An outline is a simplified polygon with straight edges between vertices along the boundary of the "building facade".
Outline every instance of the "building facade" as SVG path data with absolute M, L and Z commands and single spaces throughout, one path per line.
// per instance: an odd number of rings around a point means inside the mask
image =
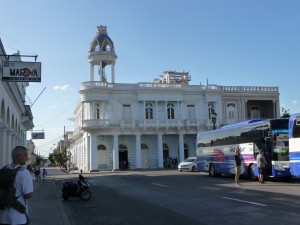
M 92 41 L 88 55 L 90 66 L 90 81 L 82 82 L 80 92 L 80 100 L 74 111 L 74 127 L 73 140 L 70 149 L 72 165 L 84 171 L 117 170 L 126 168 L 135 169 L 153 169 L 169 167 L 166 163 L 171 158 L 180 161 L 190 156 L 195 156 L 196 136 L 198 132 L 250 119 L 259 119 L 276 118 L 280 116 L 279 93 L 278 87 L 242 86 L 227 86 L 207 84 L 203 85 L 190 85 L 191 78 L 188 72 L 167 71 L 151 83 L 141 83 L 132 84 L 115 82 L 115 65 L 117 57 L 113 43 L 108 35 L 106 26 L 99 26 L 96 36 Z M 99 80 L 95 81 L 95 75 L 99 75 Z M 214 121 L 212 115 L 216 116 Z
M 13 148 L 17 145 L 27 146 L 27 131 L 33 128 L 33 118 L 30 106 L 25 104 L 26 87 L 30 86 L 28 82 L 2 82 L 2 75 L 3 77 L 2 70 L 3 62 L 7 60 L 14 61 L 20 61 L 21 59 L 20 54 L 18 53 L 8 57 L 3 46 L 1 39 L 0 40 L 0 73 L 1 77 L 0 84 L 0 167 L 5 165 L 11 163 L 11 152 Z

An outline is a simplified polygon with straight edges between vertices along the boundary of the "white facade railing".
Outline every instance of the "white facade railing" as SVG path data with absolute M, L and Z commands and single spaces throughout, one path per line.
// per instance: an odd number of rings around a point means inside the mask
M 189 85 L 169 83 L 148 83 L 126 84 L 113 84 L 105 82 L 97 81 L 90 81 L 86 82 L 81 83 L 81 90 L 91 89 L 95 88 L 108 89 L 117 88 L 115 89 L 122 88 L 132 86 L 131 88 L 134 89 L 145 89 L 143 88 L 150 89 L 164 88 L 171 89 L 186 89 L 209 90 L 214 90 L 224 92 L 267 92 L 278 93 L 279 89 L 278 87 L 256 86 L 231 86 L 209 85 Z

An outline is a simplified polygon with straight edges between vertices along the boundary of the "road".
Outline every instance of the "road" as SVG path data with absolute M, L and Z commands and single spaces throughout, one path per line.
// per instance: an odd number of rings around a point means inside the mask
M 268 181 L 263 184 L 242 179 L 242 186 L 236 188 L 233 177 L 208 177 L 207 174 L 186 172 L 182 173 L 170 169 L 170 171 L 145 171 L 141 172 L 131 171 L 113 173 L 109 172 L 101 172 L 97 174 L 89 174 L 85 175 L 91 186 L 92 200 L 85 202 L 78 198 L 72 198 L 62 203 L 66 212 L 71 219 L 73 224 L 80 225 L 94 224 L 117 225 L 161 224 L 184 225 L 220 224 L 224 225 L 235 224 L 243 224 L 248 225 L 259 224 L 270 225 L 287 224 L 291 225 L 300 223 L 300 181 Z M 56 180 L 57 188 L 61 190 L 62 178 Z M 75 179 L 73 174 L 69 179 Z

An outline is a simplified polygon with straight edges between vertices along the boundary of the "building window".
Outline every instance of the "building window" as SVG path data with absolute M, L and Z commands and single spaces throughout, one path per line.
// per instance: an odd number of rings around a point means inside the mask
M 236 105 L 233 103 L 228 103 L 227 106 L 227 110 L 228 114 L 227 119 L 230 120 L 234 120 L 235 118 Z
M 175 119 L 175 114 L 174 105 L 172 103 L 168 103 L 167 106 L 167 118 L 170 119 Z
M 106 146 L 105 146 L 101 144 L 97 146 L 97 150 L 106 150 Z
M 187 105 L 187 119 L 195 119 L 195 112 L 194 107 L 195 109 L 194 105 Z
M 260 117 L 260 108 L 258 106 L 254 106 L 252 107 L 251 108 L 251 119 L 259 119 Z
M 146 103 L 145 108 L 145 119 L 153 119 L 153 108 L 152 103 Z
M 142 143 L 141 146 L 142 151 L 143 150 L 147 150 L 148 148 L 147 144 Z
M 187 144 L 185 142 L 184 145 L 184 157 L 185 159 L 189 157 L 189 148 Z
M 96 110 L 96 119 L 100 119 L 100 104 L 98 103 L 95 104 Z
M 123 107 L 123 120 L 130 120 L 132 119 L 131 114 L 131 106 L 128 104 L 124 104 Z
M 208 103 L 208 111 L 209 119 L 211 119 L 211 114 L 214 113 L 215 113 L 215 107 L 213 103 Z

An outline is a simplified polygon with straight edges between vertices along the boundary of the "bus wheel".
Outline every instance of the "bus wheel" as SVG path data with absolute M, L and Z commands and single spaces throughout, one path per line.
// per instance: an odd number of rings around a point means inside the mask
M 248 175 L 249 179 L 253 181 L 257 180 L 257 178 L 254 173 L 254 166 L 252 163 L 252 165 L 248 167 Z
M 212 176 L 210 177 L 215 176 L 215 168 L 214 164 L 210 164 L 209 169 L 209 176 Z

